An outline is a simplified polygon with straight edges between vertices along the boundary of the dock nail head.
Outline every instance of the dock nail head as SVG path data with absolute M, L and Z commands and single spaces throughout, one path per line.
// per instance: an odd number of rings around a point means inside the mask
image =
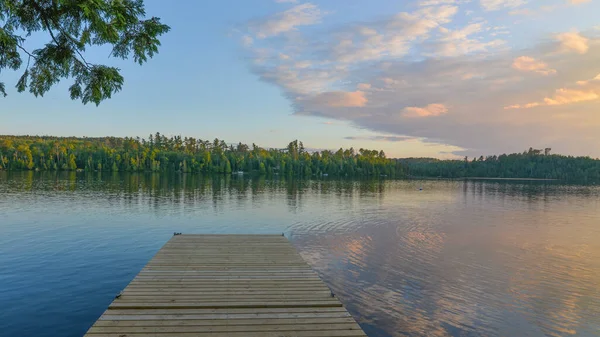
M 180 235 L 183 233 L 179 232 L 174 232 L 173 235 Z
M 282 236 L 286 236 L 285 235 L 282 231 Z
M 331 293 L 331 297 L 335 297 L 335 295 L 332 291 Z
M 115 299 L 119 299 L 122 295 L 122 292 L 121 292 L 115 296 Z

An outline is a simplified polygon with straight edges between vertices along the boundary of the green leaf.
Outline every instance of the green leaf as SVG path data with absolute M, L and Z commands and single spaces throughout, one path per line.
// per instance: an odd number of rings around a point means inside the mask
M 5 97 L 7 96 L 5 89 L 5 84 L 2 82 L 0 82 L 0 94 L 2 94 L 4 98 Z
M 76 83 L 69 88 L 70 94 L 71 99 L 74 100 L 80 98 L 82 94 L 82 89 L 80 84 Z
M 25 90 L 27 87 L 27 81 L 29 74 L 29 70 L 27 69 L 18 81 L 16 87 L 19 93 L 25 91 Z
M 132 53 L 134 62 L 142 64 L 157 53 L 160 45 L 159 36 L 169 31 L 170 27 L 161 23 L 159 18 L 145 19 L 144 0 L 52 0 L 34 1 L 0 0 L 0 69 L 9 68 L 18 70 L 22 65 L 21 55 L 28 54 L 33 65 L 26 70 L 16 83 L 16 87 L 19 92 L 27 90 L 37 96 L 42 96 L 63 78 L 72 78 L 76 81 L 69 88 L 69 93 L 72 99 L 79 99 L 85 104 L 92 102 L 97 104 L 121 90 L 124 80 L 117 69 L 108 65 L 88 63 L 84 54 L 87 45 L 93 45 L 113 47 L 111 56 L 127 59 Z M 45 44 L 35 46 L 29 50 L 23 49 L 36 41 L 28 41 L 35 32 L 37 40 L 45 34 L 47 39 Z M 5 95 L 3 83 L 0 95 Z

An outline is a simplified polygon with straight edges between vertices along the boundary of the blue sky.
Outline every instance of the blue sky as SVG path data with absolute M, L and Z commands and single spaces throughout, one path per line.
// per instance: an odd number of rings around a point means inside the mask
M 529 147 L 552 147 L 556 152 L 600 156 L 600 84 L 599 44 L 600 6 L 599 0 L 476 0 L 366 1 L 359 0 L 287 1 L 264 0 L 240 1 L 146 1 L 147 15 L 159 17 L 173 29 L 163 37 L 160 53 L 142 67 L 130 61 L 109 59 L 107 49 L 90 50 L 86 56 L 90 61 L 119 66 L 126 80 L 123 90 L 97 107 L 69 100 L 66 79 L 40 99 L 26 93 L 18 94 L 13 88 L 19 73 L 3 72 L 0 76 L 10 89 L 8 98 L 0 98 L 0 134 L 37 134 L 67 136 L 146 136 L 157 131 L 166 134 L 251 143 L 269 147 L 282 147 L 295 138 L 303 141 L 307 147 L 334 149 L 344 147 L 383 149 L 390 157 L 423 156 L 443 157 L 521 151 Z M 35 35 L 28 43 L 32 48 L 46 41 L 44 36 Z

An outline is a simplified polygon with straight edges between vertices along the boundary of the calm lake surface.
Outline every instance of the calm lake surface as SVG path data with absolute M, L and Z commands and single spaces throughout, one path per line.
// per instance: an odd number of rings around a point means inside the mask
M 189 233 L 284 233 L 339 297 L 370 336 L 600 336 L 600 186 L 569 186 L 544 182 L 426 181 L 351 181 L 329 180 L 301 181 L 230 177 L 203 177 L 193 175 L 46 173 L 0 171 L 0 336 L 82 336 L 119 293 L 175 231 Z

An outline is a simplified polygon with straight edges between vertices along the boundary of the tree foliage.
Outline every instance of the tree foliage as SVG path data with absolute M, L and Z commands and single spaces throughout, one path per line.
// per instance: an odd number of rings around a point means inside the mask
M 111 56 L 126 59 L 132 56 L 134 61 L 141 65 L 156 54 L 160 45 L 158 37 L 170 30 L 169 26 L 161 23 L 159 18 L 153 17 L 146 20 L 143 0 L 0 0 L 0 74 L 3 69 L 20 70 L 26 58 L 26 68 L 15 86 L 19 92 L 28 90 L 36 96 L 42 96 L 55 84 L 64 78 L 71 78 L 73 82 L 69 89 L 71 99 L 80 99 L 85 104 L 91 102 L 97 105 L 103 100 L 109 98 L 115 93 L 121 90 L 124 80 L 118 68 L 89 62 L 83 57 L 87 47 L 108 45 L 112 47 Z M 49 42 L 32 51 L 26 48 L 27 38 L 38 31 L 48 34 Z M 6 96 L 5 84 L 0 81 L 0 94 Z
M 529 150 L 519 153 L 496 155 L 486 157 L 482 156 L 470 159 L 466 157 L 462 160 L 441 160 L 430 158 L 410 158 L 400 160 L 409 175 L 421 177 L 460 178 L 467 177 L 516 178 L 556 179 L 560 180 L 586 182 L 600 182 L 600 160 L 587 157 L 577 157 L 551 154 L 551 148 L 541 149 L 528 148 Z
M 336 151 L 307 151 L 301 142 L 291 141 L 285 149 L 265 149 L 254 144 L 250 146 L 240 143 L 233 145 L 218 139 L 211 141 L 182 136 L 169 137 L 156 133 L 147 139 L 133 138 L 69 138 L 14 136 L 0 136 L 0 170 L 66 170 L 151 172 L 221 173 L 228 174 L 236 172 L 243 172 L 264 175 L 279 175 L 305 177 L 328 175 L 335 176 L 382 176 L 399 177 L 403 176 L 403 168 L 397 161 L 386 158 L 383 151 L 361 149 L 356 152 L 352 149 L 340 149 Z

